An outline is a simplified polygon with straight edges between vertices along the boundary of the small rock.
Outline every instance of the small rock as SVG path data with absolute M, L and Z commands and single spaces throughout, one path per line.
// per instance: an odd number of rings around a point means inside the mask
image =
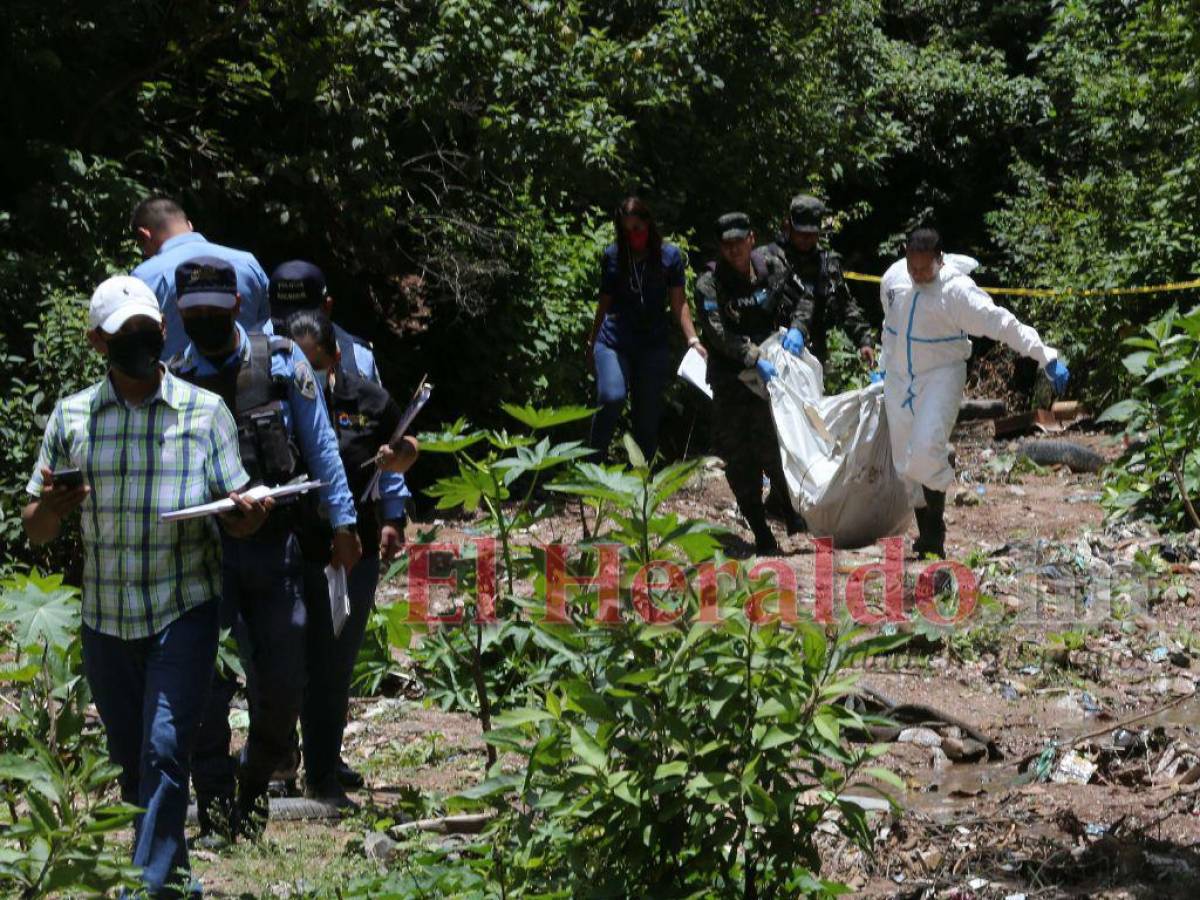
M 955 762 L 976 762 L 987 756 L 987 747 L 973 738 L 955 738 L 947 737 L 942 740 L 942 749 L 947 756 Z
M 939 747 L 934 747 L 931 753 L 931 767 L 936 771 L 943 771 L 951 767 L 952 763 L 951 758 Z
M 943 739 L 935 732 L 930 729 L 921 727 L 915 727 L 902 730 L 898 737 L 898 741 L 904 743 L 911 743 L 918 746 L 927 747 L 940 747 Z
M 1169 659 L 1172 664 L 1180 668 L 1190 668 L 1191 658 L 1187 653 L 1180 651 L 1171 652 Z
M 382 832 L 369 832 L 364 839 L 364 851 L 367 858 L 386 864 L 394 857 L 399 845 Z

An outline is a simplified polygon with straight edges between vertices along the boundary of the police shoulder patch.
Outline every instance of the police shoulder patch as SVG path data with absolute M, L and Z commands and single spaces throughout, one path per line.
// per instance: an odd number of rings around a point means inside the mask
M 297 388 L 304 397 L 310 400 L 315 400 L 318 392 L 314 374 L 308 362 L 297 360 L 294 365 L 294 381 Z

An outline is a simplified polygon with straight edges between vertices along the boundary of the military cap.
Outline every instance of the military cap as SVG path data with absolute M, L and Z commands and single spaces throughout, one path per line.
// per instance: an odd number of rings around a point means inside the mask
M 801 194 L 792 198 L 790 205 L 790 219 L 792 227 L 795 231 L 815 233 L 820 231 L 823 218 L 827 212 L 825 204 L 816 197 Z
M 183 262 L 175 270 L 177 305 L 180 310 L 200 306 L 207 306 L 232 309 L 236 303 L 237 287 L 236 271 L 230 262 L 214 256 L 199 256 Z
M 740 212 L 729 212 L 719 217 L 716 224 L 716 229 L 719 240 L 733 240 L 747 237 L 752 230 L 749 216 Z

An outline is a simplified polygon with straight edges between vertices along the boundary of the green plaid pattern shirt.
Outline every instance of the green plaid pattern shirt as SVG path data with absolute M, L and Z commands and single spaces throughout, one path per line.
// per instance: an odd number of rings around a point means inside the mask
M 160 514 L 222 498 L 250 481 L 240 461 L 236 425 L 231 414 L 218 395 L 196 387 L 165 372 L 158 391 L 136 408 L 122 401 L 108 378 L 57 403 L 46 427 L 37 466 L 26 488 L 31 495 L 40 496 L 43 484 L 41 468 L 79 467 L 90 491 L 80 510 L 84 551 L 82 618 L 89 628 L 130 641 L 156 634 L 190 609 L 220 596 L 221 546 L 217 522 L 212 516 L 171 523 L 161 522 Z

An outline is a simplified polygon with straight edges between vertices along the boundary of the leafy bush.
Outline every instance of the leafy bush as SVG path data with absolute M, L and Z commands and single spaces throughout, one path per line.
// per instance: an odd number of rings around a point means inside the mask
M 1200 493 L 1200 306 L 1181 316 L 1175 309 L 1146 326 L 1141 335 L 1125 339 L 1122 346 L 1133 351 L 1124 358 L 1123 367 L 1135 381 L 1131 396 L 1106 409 L 1097 421 L 1123 423 L 1132 444 L 1120 462 L 1110 468 L 1102 502 L 1111 516 L 1135 514 L 1152 518 L 1165 527 L 1174 530 L 1200 528 L 1196 494 Z
M 0 356 L 0 374 L 10 374 L 8 390 L 0 396 L 0 543 L 16 552 L 8 559 L 0 561 L 0 568 L 18 561 L 28 564 L 53 564 L 58 568 L 66 568 L 79 551 L 76 519 L 70 519 L 62 540 L 45 549 L 35 550 L 26 543 L 20 521 L 21 508 L 30 500 L 24 488 L 35 464 L 45 423 L 56 400 L 100 379 L 104 370 L 103 359 L 86 343 L 87 305 L 79 296 L 59 292 L 52 294 L 42 303 L 37 321 L 27 324 L 34 346 L 29 360 L 17 355 Z
M 61 577 L 33 575 L 11 577 L 0 586 L 0 622 L 5 626 L 6 652 L 14 658 L 0 669 L 0 691 L 11 685 L 19 689 L 5 697 L 9 711 L 0 727 L 5 751 L 0 757 L 0 801 L 6 814 L 5 828 L 0 829 L 0 889 L 26 898 L 73 892 L 96 894 L 137 884 L 139 872 L 127 863 L 123 841 L 114 848 L 105 838 L 129 826 L 138 811 L 135 807 L 107 799 L 120 770 L 108 760 L 100 733 L 89 725 L 85 713 L 91 698 L 82 671 L 79 636 L 80 614 L 77 590 L 63 585 Z
M 436 853 L 423 858 L 420 871 L 410 869 L 364 887 L 370 895 L 406 896 L 452 883 L 459 889 L 498 888 L 503 895 L 574 896 L 837 893 L 838 887 L 821 879 L 816 827 L 826 816 L 860 846 L 869 847 L 869 831 L 862 808 L 842 795 L 849 786 L 870 778 L 872 791 L 897 780 L 871 765 L 883 748 L 848 743 L 868 722 L 840 702 L 853 688 L 843 668 L 905 639 L 832 632 L 802 618 L 787 620 L 795 597 L 771 586 L 769 575 L 726 562 L 722 581 L 717 526 L 664 512 L 663 505 L 693 478 L 699 462 L 683 462 L 652 472 L 629 437 L 624 438 L 632 468 L 571 461 L 573 447 L 499 433 L 468 433 L 460 427 L 422 443 L 458 455 L 460 471 L 433 488 L 444 507 L 485 505 L 484 529 L 497 535 L 501 548 L 495 624 L 482 625 L 473 561 L 463 569 L 453 598 L 462 620 L 430 631 L 411 651 L 444 701 L 476 711 L 484 728 L 491 766 L 487 781 L 453 799 L 452 805 L 494 804 L 502 813 L 486 843 L 461 852 L 468 866 L 451 876 Z M 580 499 L 593 518 L 576 567 L 554 568 L 552 542 L 517 547 L 516 532 L 536 522 L 534 479 L 506 513 L 509 486 L 534 473 L 551 479 L 546 489 Z M 586 586 L 567 603 L 563 578 L 592 575 L 606 552 L 615 563 L 615 597 L 599 585 Z M 568 421 L 570 412 L 507 409 L 535 430 Z M 520 773 L 495 763 L 498 749 L 523 758 Z M 700 563 L 713 564 L 711 591 L 704 586 Z M 482 445 L 488 451 L 468 457 L 467 448 Z M 532 597 L 516 596 L 528 584 Z

